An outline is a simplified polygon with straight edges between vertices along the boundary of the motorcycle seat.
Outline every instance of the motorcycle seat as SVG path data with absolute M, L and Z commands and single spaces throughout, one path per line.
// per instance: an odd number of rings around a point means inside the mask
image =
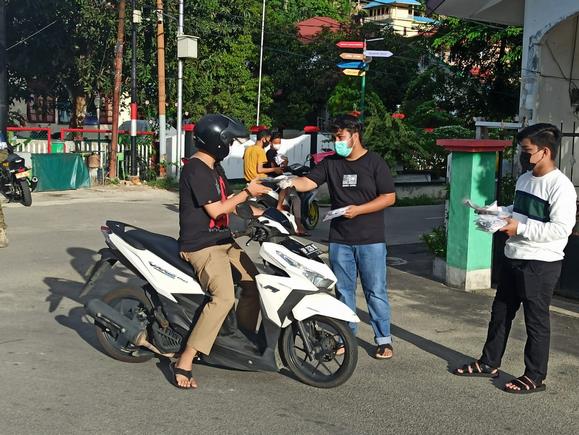
M 179 252 L 179 248 L 177 240 L 168 236 L 154 233 L 140 229 L 129 229 L 122 235 L 131 245 L 141 249 L 146 249 L 158 256 L 165 261 L 179 270 L 196 279 L 196 275 L 191 265 L 180 257 Z
M 13 162 L 21 160 L 24 160 L 20 156 L 14 153 L 10 153 L 5 160 L 7 162 Z

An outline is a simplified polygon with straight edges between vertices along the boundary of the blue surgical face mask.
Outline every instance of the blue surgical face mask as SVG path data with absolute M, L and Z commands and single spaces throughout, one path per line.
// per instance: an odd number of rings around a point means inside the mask
M 351 154 L 352 150 L 352 148 L 348 146 L 348 142 L 352 139 L 351 138 L 346 141 L 335 141 L 335 150 L 338 155 L 342 157 L 347 157 Z

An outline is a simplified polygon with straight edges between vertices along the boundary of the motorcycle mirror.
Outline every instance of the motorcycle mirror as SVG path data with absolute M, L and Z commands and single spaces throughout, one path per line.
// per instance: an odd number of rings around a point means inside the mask
M 244 219 L 249 219 L 253 218 L 253 212 L 250 205 L 246 202 L 239 204 L 236 207 L 236 214 L 240 217 Z

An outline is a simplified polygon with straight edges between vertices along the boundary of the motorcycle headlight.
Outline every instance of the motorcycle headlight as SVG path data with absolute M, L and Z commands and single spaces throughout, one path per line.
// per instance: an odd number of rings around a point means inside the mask
M 282 252 L 278 251 L 277 250 L 277 254 L 290 266 L 299 269 L 304 277 L 317 287 L 321 289 L 326 289 L 330 287 L 333 283 L 333 281 L 325 278 L 324 276 L 304 266 Z

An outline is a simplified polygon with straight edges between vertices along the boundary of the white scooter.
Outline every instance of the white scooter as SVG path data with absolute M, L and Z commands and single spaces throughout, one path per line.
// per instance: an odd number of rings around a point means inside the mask
M 346 322 L 359 322 L 357 314 L 330 294 L 337 278 L 319 256 L 316 245 L 302 243 L 290 236 L 295 233 L 295 222 L 291 214 L 268 208 L 260 217 L 253 217 L 248 206 L 238 207 L 238 215 L 249 220 L 245 234 L 249 235 L 248 243 L 255 241 L 261 243 L 260 256 L 268 272 L 256 276 L 260 300 L 262 321 L 256 332 L 241 331 L 236 324 L 235 308 L 230 312 L 222 327 L 210 355 L 201 357 L 208 363 L 243 370 L 278 371 L 285 365 L 297 378 L 307 384 L 322 388 L 336 387 L 349 379 L 357 364 L 357 343 Z M 108 355 L 124 362 L 145 362 L 157 354 L 171 356 L 181 351 L 190 331 L 209 296 L 199 284 L 190 264 L 180 258 L 177 241 L 170 237 L 153 233 L 121 222 L 108 221 L 101 229 L 108 247 L 100 251 L 101 258 L 94 268 L 82 293 L 86 294 L 105 270 L 119 261 L 146 282 L 142 288 L 112 290 L 101 299 L 91 299 L 86 306 L 88 314 L 94 318 L 98 340 Z

